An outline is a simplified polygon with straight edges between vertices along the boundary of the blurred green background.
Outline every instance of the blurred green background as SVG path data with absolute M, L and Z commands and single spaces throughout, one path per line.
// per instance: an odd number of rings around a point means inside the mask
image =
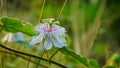
M 65 27 L 66 30 L 68 35 L 66 39 L 67 39 L 67 47 L 75 52 L 80 55 L 84 55 L 90 59 L 92 59 L 96 60 L 99 64 L 100 67 L 97 68 L 102 68 L 105 65 L 112 65 L 117 67 L 120 66 L 120 0 L 68 0 L 66 4 L 62 14 L 59 20 L 61 26 Z M 27 22 L 31 22 L 35 26 L 38 22 L 42 6 L 43 2 L 43 0 L 1 0 L 0 7 L 0 17 L 5 16 L 14 17 L 18 18 L 23 21 Z M 57 19 L 65 0 L 46 0 L 44 9 L 43 10 L 42 19 L 45 18 L 53 18 Z M 70 68 L 86 68 L 74 59 L 72 57 L 66 56 L 59 52 L 59 53 L 54 56 L 53 60 L 57 61 L 69 67 Z M 24 60 L 15 56 L 14 55 L 11 59 L 10 55 L 6 55 L 5 53 L 5 57 L 8 57 L 4 60 L 5 64 L 5 68 L 26 68 L 27 64 L 27 61 Z M 16 43 L 10 43 L 8 46 L 15 49 L 19 46 L 20 46 L 19 50 L 22 51 L 29 53 L 31 52 L 34 54 L 41 54 L 42 51 L 31 49 L 27 48 Z M 48 63 L 43 61 L 41 61 L 41 64 L 43 64 L 51 68 L 59 68 L 59 67 Z M 0 33 L 0 38 L 1 38 L 7 33 L 3 31 L 3 32 Z M 31 63 L 29 67 L 30 68 L 34 68 L 35 66 L 36 65 Z M 54 52 L 54 48 L 53 50 L 50 50 L 49 54 L 52 55 L 50 54 Z M 117 61 L 117 62 L 112 58 L 116 58 L 116 54 L 118 58 Z M 92 68 L 96 68 L 97 67 L 90 67 Z M 39 68 L 43 68 L 45 67 L 41 67 Z

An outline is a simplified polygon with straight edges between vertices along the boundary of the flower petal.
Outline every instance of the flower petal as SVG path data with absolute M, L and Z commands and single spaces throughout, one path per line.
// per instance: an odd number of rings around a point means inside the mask
M 65 29 L 63 27 L 56 25 L 52 26 L 53 29 L 57 29 L 53 31 L 52 34 L 55 35 L 61 35 L 59 36 L 65 35 Z
M 38 43 L 42 41 L 44 36 L 43 34 L 39 34 L 38 36 L 33 36 L 31 41 L 30 44 L 33 45 Z
M 40 28 L 41 28 L 39 23 L 36 27 L 35 25 L 35 29 L 38 33 Z
M 46 24 L 41 24 L 43 23 L 39 24 L 36 26 L 35 25 L 35 30 L 39 33 L 37 34 L 43 33 L 44 33 L 44 32 L 43 28 L 46 27 Z
M 46 36 L 46 38 L 44 43 L 44 47 L 47 51 L 48 50 L 52 48 L 52 42 L 49 36 Z
M 66 40 L 60 36 L 54 35 L 54 36 L 57 40 L 58 42 L 62 43 L 66 43 Z
M 51 36 L 52 41 L 55 47 L 60 48 L 65 47 L 63 46 L 67 46 L 63 43 L 58 41 L 60 39 L 55 38 L 57 37 Z
M 43 24 L 39 24 L 35 26 L 35 30 L 39 33 L 40 33 L 40 29 L 45 25 Z
M 15 33 L 13 36 L 13 38 L 17 39 L 14 41 L 25 41 L 25 38 L 21 32 L 17 32 L 19 33 Z
M 10 39 L 14 36 L 13 35 L 12 33 L 9 33 L 4 36 L 6 37 L 3 37 L 1 41 L 3 42 L 7 42 L 5 41 L 10 42 L 11 42 L 15 40 L 16 39 Z

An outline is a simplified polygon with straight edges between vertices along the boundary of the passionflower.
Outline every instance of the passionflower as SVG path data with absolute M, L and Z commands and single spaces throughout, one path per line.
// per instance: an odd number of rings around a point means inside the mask
M 17 33 L 12 34 L 14 33 L 8 33 L 5 35 L 6 36 L 2 38 L 2 42 L 7 42 L 5 41 L 10 42 L 16 42 L 21 41 L 25 41 L 25 38 L 21 32 L 17 32 Z
M 53 22 L 54 19 L 44 19 L 41 21 L 45 23 L 41 23 L 35 26 L 35 29 L 38 34 L 37 36 L 33 36 L 30 42 L 31 45 L 34 45 L 39 43 L 43 45 L 44 49 L 48 50 L 52 48 L 52 45 L 54 45 L 54 47 L 61 48 L 67 45 L 65 44 L 66 42 L 65 38 L 62 37 L 65 36 L 65 32 L 66 32 L 64 28 L 56 24 L 58 21 Z

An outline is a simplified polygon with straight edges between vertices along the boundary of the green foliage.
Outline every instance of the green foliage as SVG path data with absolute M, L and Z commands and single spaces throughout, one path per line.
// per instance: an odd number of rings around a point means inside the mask
M 90 59 L 89 62 L 90 68 L 100 68 L 100 67 L 97 61 L 96 60 Z
M 92 68 L 100 68 L 100 67 L 97 61 L 92 59 L 88 60 L 86 57 L 82 56 L 81 56 L 70 50 L 64 47 L 65 48 L 63 48 L 60 50 L 63 54 L 72 56 L 74 58 L 86 66 Z
M 66 55 L 70 55 L 71 56 L 83 64 L 88 67 L 89 66 L 89 62 L 87 58 L 83 56 L 81 56 L 70 50 L 64 47 L 60 50 L 61 52 L 62 53 Z
M 117 67 L 107 65 L 102 68 L 115 68 Z
M 119 67 L 120 65 L 120 55 L 117 53 L 115 53 L 115 55 L 114 53 L 110 59 L 112 61 L 110 61 L 113 66 Z
M 3 24 L 2 29 L 8 32 L 16 33 L 17 32 L 22 32 L 30 36 L 32 36 L 36 35 L 36 33 L 34 29 L 31 25 L 32 24 L 23 24 L 20 20 L 16 18 L 4 17 L 0 19 L 2 20 L 1 21 Z
M 118 54 L 116 54 L 114 58 L 114 62 L 119 64 L 120 62 L 120 55 Z
M 83 33 L 89 29 L 93 29 L 90 27 L 96 27 L 94 26 L 93 25 L 94 21 L 98 19 L 99 20 L 102 22 L 102 28 L 105 29 L 101 32 L 103 33 L 99 33 L 96 38 L 94 47 L 92 51 L 89 55 L 90 56 L 94 59 L 91 59 L 93 60 L 85 58 L 88 56 L 83 57 L 83 56 L 80 56 L 70 50 L 66 48 L 62 48 L 61 51 L 63 53 L 68 56 L 71 56 L 76 59 L 76 60 L 72 59 L 67 59 L 69 58 L 64 59 L 60 59 L 60 60 L 62 60 L 57 62 L 62 63 L 63 61 L 68 62 L 69 62 L 69 67 L 71 68 L 85 68 L 80 65 L 78 63 L 78 67 L 73 67 L 77 65 L 75 61 L 77 60 L 80 62 L 89 68 L 100 68 L 99 65 L 99 64 L 102 65 L 106 62 L 108 63 L 102 68 L 120 68 L 120 54 L 116 53 L 112 55 L 110 54 L 116 52 L 120 52 L 120 48 L 117 46 L 115 46 L 120 44 L 120 33 L 119 29 L 120 15 L 120 10 L 119 8 L 120 4 L 120 0 L 78 0 L 74 1 L 70 0 L 66 0 L 68 1 L 62 14 L 60 19 L 61 23 L 60 24 L 66 28 L 67 32 L 67 34 L 69 34 L 70 39 L 71 39 L 69 44 L 67 39 L 67 45 L 72 44 L 69 46 L 75 48 L 75 36 L 73 35 L 77 35 L 77 33 L 75 34 L 73 33 L 77 31 L 80 33 L 78 33 L 80 37 L 77 38 L 79 38 L 78 42 L 80 42 L 80 48 L 81 52 L 85 53 L 84 55 L 88 52 L 88 47 L 86 46 L 91 40 L 93 36 L 93 34 L 89 34 Z M 29 20 L 36 23 L 32 23 L 35 24 L 36 24 L 38 21 L 40 12 L 42 7 L 43 1 L 44 0 L 7 0 L 6 2 L 3 0 L 3 4 L 1 3 L 2 7 L 0 13 L 1 11 L 1 16 L 5 15 L 10 16 L 21 18 L 22 20 L 25 19 Z M 30 36 L 32 36 L 36 35 L 36 33 L 32 25 L 30 24 L 23 24 L 19 19 L 13 18 L 3 17 L 2 19 L 1 17 L 0 27 L 0 31 L 3 30 L 14 33 L 18 32 L 22 32 Z M 56 19 L 59 14 L 60 10 L 61 9 L 64 2 L 64 0 L 54 0 L 51 2 L 50 0 L 46 0 L 45 7 L 42 16 L 42 18 L 49 18 L 53 17 Z M 15 56 L 12 56 L 12 57 L 6 54 L 5 53 L 6 56 L 4 61 L 5 63 L 5 67 L 3 68 L 18 68 L 18 67 L 22 68 L 26 67 L 25 65 L 27 64 L 26 61 L 20 59 Z M 21 48 L 22 50 L 20 51 L 29 51 L 37 55 L 42 51 L 38 50 L 28 50 L 25 48 Z M 28 42 L 24 41 L 16 41 L 19 43 L 24 45 L 28 47 L 31 47 Z M 58 68 L 51 65 L 47 65 L 46 63 L 42 62 L 43 65 L 52 66 L 49 68 Z M 12 45 L 14 49 L 16 49 L 16 45 L 10 44 L 9 43 L 9 47 L 12 47 Z M 79 4 L 79 8 L 75 3 L 75 6 L 74 6 L 73 2 L 77 2 Z M 0 38 L 2 38 L 4 34 L 4 32 L 2 33 L 1 31 L 0 36 Z M 104 2 L 105 3 L 105 7 L 102 9 L 99 7 L 103 6 Z M 32 68 L 35 67 L 34 64 L 31 63 L 30 65 Z M 77 26 L 74 26 L 73 24 L 75 20 L 77 24 Z M 77 27 L 78 29 L 76 30 L 75 31 L 73 27 Z M 59 60 L 60 56 L 57 54 L 59 57 L 55 57 Z M 96 60 L 100 60 L 98 64 Z M 14 60 L 16 62 L 11 62 Z M 1 68 L 1 64 L 0 62 L 0 66 Z M 92 33 L 92 31 L 89 32 Z M 14 59 L 11 58 L 15 57 L 14 58 Z M 104 60 L 107 59 L 107 61 Z M 72 65 L 74 66 L 72 67 L 71 67 Z M 103 15 L 102 13 L 103 10 Z M 11 61 L 8 60 L 10 59 Z M 57 61 L 56 59 L 54 60 Z M 72 17 L 72 21 L 71 19 Z
M 103 67 L 105 68 L 119 68 L 120 66 L 120 57 L 119 53 L 114 53 L 108 60 L 107 64 Z

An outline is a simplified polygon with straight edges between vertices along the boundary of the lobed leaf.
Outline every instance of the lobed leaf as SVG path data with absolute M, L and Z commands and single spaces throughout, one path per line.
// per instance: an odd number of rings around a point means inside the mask
M 70 50 L 64 47 L 63 48 L 62 47 L 60 51 L 63 53 L 63 54 L 72 56 L 73 57 L 77 60 L 83 64 L 88 67 L 89 66 L 89 62 L 87 58 L 83 56 L 81 56 Z
M 31 23 L 27 24 L 23 24 L 20 20 L 16 18 L 4 17 L 0 19 L 2 20 L 1 21 L 3 24 L 2 29 L 8 32 L 16 33 L 17 32 L 21 32 L 26 34 L 30 36 L 32 36 L 36 35 L 35 29 L 34 29 L 32 25 L 29 24 Z

